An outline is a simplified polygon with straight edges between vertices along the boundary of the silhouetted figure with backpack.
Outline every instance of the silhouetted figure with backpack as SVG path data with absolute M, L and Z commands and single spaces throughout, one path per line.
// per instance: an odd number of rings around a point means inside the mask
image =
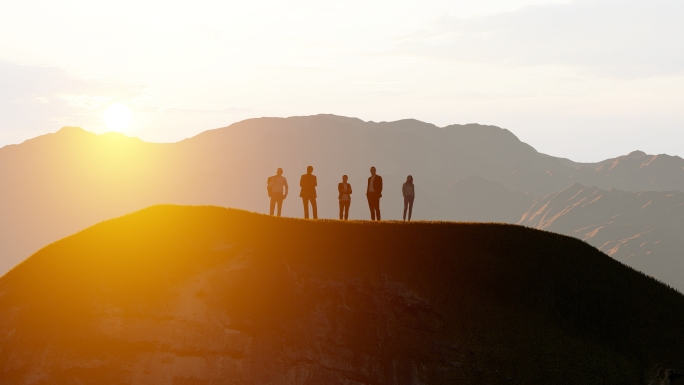
M 309 207 L 308 203 L 311 202 L 311 205 L 313 213 L 313 219 L 317 219 L 317 205 L 316 200 L 317 196 L 316 192 L 317 180 L 316 176 L 312 174 L 313 168 L 312 166 L 307 166 L 307 174 L 302 175 L 300 181 L 300 185 L 301 189 L 300 196 L 302 198 L 304 209 L 304 218 L 307 219 L 309 218 Z
M 376 167 L 371 167 L 370 171 L 372 176 L 368 178 L 367 192 L 366 194 L 371 214 L 371 220 L 381 220 L 380 207 L 380 199 L 382 196 L 382 190 L 383 186 L 382 177 L 376 174 Z
M 288 193 L 288 186 L 286 178 L 282 176 L 283 171 L 281 167 L 277 169 L 277 174 L 268 178 L 267 183 L 267 188 L 268 194 L 270 198 L 270 215 L 274 215 L 274 209 L 277 204 L 277 216 L 280 217 L 281 213 L 283 200 L 287 197 Z
M 339 210 L 340 208 L 339 214 L 340 220 L 347 220 L 351 201 L 352 188 L 350 184 L 346 182 L 348 181 L 348 175 L 343 175 L 342 179 L 342 183 L 338 183 L 338 190 Z
M 406 181 L 402 186 L 402 191 L 404 199 L 404 203 L 403 220 L 406 220 L 407 208 L 408 210 L 408 221 L 412 220 L 411 219 L 412 211 L 415 195 L 415 190 L 413 182 L 413 176 L 409 175 Z

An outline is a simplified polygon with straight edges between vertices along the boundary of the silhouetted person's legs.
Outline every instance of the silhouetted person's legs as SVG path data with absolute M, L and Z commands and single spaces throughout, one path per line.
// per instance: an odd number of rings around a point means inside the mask
M 381 220 L 379 202 L 380 204 L 380 199 L 378 196 L 374 195 L 368 195 L 367 197 L 371 214 L 371 220 Z
M 308 202 L 308 198 L 304 197 L 302 197 L 303 204 L 304 210 L 304 218 L 307 219 L 309 218 L 309 211 Z
M 404 204 L 403 219 L 406 220 L 407 208 L 408 210 L 408 220 L 410 221 L 411 220 L 413 201 L 414 203 L 414 197 L 412 196 L 405 196 L 404 199 Z
M 412 196 L 409 201 L 409 208 L 408 219 L 410 222 L 412 215 L 412 209 L 414 201 L 415 196 Z
M 343 219 L 346 220 L 348 219 L 349 208 L 350 206 L 350 202 L 349 200 L 345 201 L 344 200 L 340 200 L 339 202 L 340 210 L 339 215 L 341 221 Z
M 282 204 L 283 202 L 284 197 L 281 195 L 277 201 L 277 216 L 280 217 L 281 217 Z
M 284 198 L 283 194 L 280 194 L 272 193 L 270 204 L 270 215 L 274 215 L 274 213 L 276 205 L 277 205 L 277 216 L 281 217 L 282 203 Z
M 314 220 L 315 219 L 317 219 L 317 205 L 316 198 L 308 198 L 304 197 L 302 198 L 304 209 L 304 218 L 307 219 L 309 218 L 309 202 L 311 202 L 312 211 Z
M 375 212 L 373 200 L 374 200 L 372 196 L 368 195 L 367 198 L 371 216 L 371 220 L 375 220 Z
M 316 198 L 307 198 L 303 197 L 302 200 L 303 200 L 304 212 L 304 218 L 307 219 L 309 218 L 309 201 L 311 204 L 312 211 L 313 217 L 313 219 L 317 219 L 317 205 Z

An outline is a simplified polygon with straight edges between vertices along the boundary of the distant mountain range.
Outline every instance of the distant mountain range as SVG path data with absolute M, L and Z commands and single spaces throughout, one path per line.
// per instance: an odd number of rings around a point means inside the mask
M 74 127 L 0 149 L 0 272 L 4 272 L 43 246 L 103 220 L 159 203 L 210 204 L 267 212 L 266 178 L 281 166 L 292 190 L 284 205 L 283 215 L 302 217 L 298 180 L 310 164 L 318 177 L 319 215 L 324 218 L 337 218 L 337 184 L 346 173 L 354 189 L 349 219 L 369 218 L 364 192 L 370 166 L 375 166 L 386 182 L 381 205 L 384 219 L 400 219 L 402 208 L 401 185 L 409 174 L 414 176 L 416 187 L 415 219 L 470 221 L 496 221 L 516 223 L 579 237 L 625 263 L 684 291 L 684 259 L 676 246 L 684 239 L 682 206 L 678 200 L 684 190 L 684 159 L 675 156 L 646 154 L 639 151 L 597 163 L 586 164 L 542 154 L 503 128 L 474 124 L 439 127 L 415 120 L 378 123 L 331 115 L 249 119 L 224 128 L 209 131 L 177 143 L 155 144 L 117 134 L 96 135 Z M 575 197 L 574 190 L 601 195 L 599 201 Z

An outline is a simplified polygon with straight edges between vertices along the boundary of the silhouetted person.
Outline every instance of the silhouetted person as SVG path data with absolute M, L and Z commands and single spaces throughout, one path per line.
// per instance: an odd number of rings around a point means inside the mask
M 312 174 L 313 168 L 312 166 L 307 166 L 307 174 L 302 175 L 300 181 L 300 185 L 301 189 L 300 196 L 302 198 L 304 207 L 304 218 L 309 219 L 309 210 L 308 203 L 310 200 L 311 204 L 313 213 L 313 218 L 317 220 L 317 206 L 316 199 L 317 195 L 316 192 L 317 180 L 316 176 Z
M 351 201 L 352 188 L 350 184 L 346 182 L 349 180 L 347 175 L 343 175 L 342 179 L 342 183 L 338 183 L 338 189 L 339 195 L 338 194 L 339 203 L 339 214 L 340 220 L 347 220 Z
M 404 204 L 403 219 L 406 220 L 407 209 L 408 207 L 408 220 L 411 221 L 412 209 L 413 205 L 415 196 L 415 191 L 413 181 L 413 176 L 409 175 L 406 181 L 402 186 L 402 191 L 404 199 Z
M 272 176 L 268 178 L 267 184 L 267 188 L 270 199 L 270 215 L 274 215 L 274 209 L 277 203 L 277 216 L 280 217 L 281 213 L 283 200 L 287 197 L 288 193 L 288 186 L 286 178 L 282 176 L 283 171 L 282 168 L 278 168 L 277 175 Z
M 367 194 L 366 194 L 371 214 L 371 220 L 381 220 L 380 207 L 380 200 L 383 186 L 382 177 L 376 174 L 376 167 L 371 167 L 370 171 L 372 176 L 368 178 Z

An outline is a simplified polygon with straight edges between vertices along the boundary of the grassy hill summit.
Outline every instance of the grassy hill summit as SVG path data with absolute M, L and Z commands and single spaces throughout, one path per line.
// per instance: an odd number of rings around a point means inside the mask
M 344 174 L 357 193 L 367 182 L 370 166 L 375 166 L 384 183 L 383 206 L 397 208 L 383 212 L 383 219 L 400 219 L 403 205 L 402 185 L 410 174 L 415 180 L 418 200 L 413 219 L 519 223 L 530 209 L 544 214 L 527 217 L 524 224 L 586 240 L 619 261 L 684 292 L 684 203 L 684 158 L 635 152 L 595 163 L 580 163 L 540 153 L 505 128 L 475 124 L 439 126 L 411 119 L 388 122 L 372 122 L 350 117 L 323 115 L 248 119 L 174 143 L 149 143 L 120 134 L 96 134 L 72 127 L 0 149 L 0 276 L 44 246 L 97 223 L 157 204 L 210 205 L 264 212 L 268 207 L 264 184 L 280 167 L 292 186 L 311 164 L 318 179 L 318 214 L 320 218 L 338 218 L 338 184 Z M 599 200 L 592 199 L 576 205 L 558 200 L 579 185 L 598 189 Z M 351 204 L 349 219 L 368 218 L 366 204 Z M 298 204 L 284 204 L 283 216 L 302 217 L 302 207 Z M 536 221 L 548 215 L 560 216 L 554 221 Z M 541 201 L 552 202 L 547 206 L 534 204 Z M 610 192 L 613 188 L 625 193 Z
M 0 384 L 556 384 L 677 384 L 678 370 L 684 368 L 684 297 L 676 291 L 625 266 L 577 239 L 513 225 L 434 222 L 403 223 L 281 219 L 220 207 L 156 206 L 97 225 L 44 248 L 0 278 Z

